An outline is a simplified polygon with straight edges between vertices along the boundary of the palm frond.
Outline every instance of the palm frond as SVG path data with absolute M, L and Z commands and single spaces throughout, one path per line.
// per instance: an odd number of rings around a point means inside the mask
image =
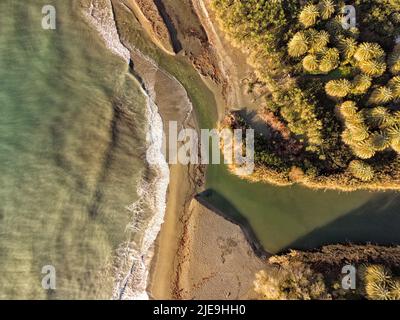
M 352 38 L 343 38 L 339 40 L 339 42 L 338 46 L 343 55 L 348 59 L 352 58 L 356 52 L 357 50 L 357 41 Z
M 372 84 L 372 79 L 368 75 L 360 74 L 362 75 L 357 75 L 354 79 L 352 84 L 353 88 L 352 93 L 357 94 L 365 94 L 371 86 Z
M 315 25 L 320 15 L 319 11 L 317 6 L 312 4 L 307 4 L 300 13 L 299 18 L 300 23 L 301 23 L 307 28 L 312 26 Z
M 325 20 L 326 20 L 332 17 L 332 16 L 335 12 L 335 5 L 333 1 L 331 0 L 321 0 L 318 5 L 319 11 L 322 19 Z
M 337 80 L 332 80 L 327 83 L 325 87 L 326 92 L 329 96 L 342 98 L 346 96 L 350 93 L 352 86 L 350 82 L 346 79 L 341 79 Z
M 318 58 L 314 55 L 309 54 L 304 58 L 302 62 L 304 70 L 311 73 L 318 71 L 319 67 L 319 63 Z
M 360 61 L 358 65 L 361 71 L 365 74 L 372 77 L 379 77 L 386 71 L 387 67 L 385 62 L 384 61 L 374 60 L 367 60 L 363 61 Z
M 349 169 L 352 175 L 356 178 L 363 181 L 371 181 L 374 177 L 374 171 L 372 167 L 366 163 L 362 161 L 357 160 L 353 160 L 349 165 Z
M 290 56 L 295 57 L 299 57 L 305 54 L 309 49 L 308 41 L 306 35 L 302 32 L 297 32 L 290 41 L 288 45 L 288 52 Z
M 380 45 L 376 43 L 372 43 L 364 42 L 359 45 L 354 55 L 355 59 L 360 62 L 362 61 L 366 61 L 383 57 L 385 55 L 385 51 L 382 49 Z

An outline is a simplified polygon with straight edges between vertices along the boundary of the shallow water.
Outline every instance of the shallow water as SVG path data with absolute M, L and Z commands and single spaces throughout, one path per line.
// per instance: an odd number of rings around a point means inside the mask
M 146 101 L 136 82 L 126 76 L 128 68 L 125 62 L 107 50 L 97 33 L 84 22 L 79 11 L 79 1 L 65 1 L 33 0 L 27 1 L 1 0 L 0 8 L 0 121 L 0 298 L 111 298 L 114 283 L 112 267 L 117 247 L 129 238 L 126 227 L 133 217 L 127 209 L 137 198 L 137 185 L 144 167 L 146 119 L 144 113 Z M 41 29 L 42 7 L 45 3 L 55 5 L 57 12 L 57 30 Z M 46 265 L 53 265 L 56 271 L 56 290 L 43 290 L 41 268 Z

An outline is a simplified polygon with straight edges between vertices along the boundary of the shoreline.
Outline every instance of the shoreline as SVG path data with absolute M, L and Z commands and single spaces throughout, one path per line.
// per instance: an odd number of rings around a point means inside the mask
M 163 218 L 163 223 L 152 246 L 152 256 L 147 266 L 148 270 L 147 285 L 147 295 L 151 298 L 166 299 L 175 297 L 173 280 L 179 277 L 177 270 L 181 240 L 184 229 L 183 218 L 186 214 L 191 201 L 197 192 L 198 181 L 203 179 L 201 171 L 197 166 L 176 164 L 178 165 L 169 165 L 169 181 L 166 199 L 166 207 Z M 150 93 L 154 98 L 160 116 L 162 120 L 164 133 L 168 138 L 168 121 L 177 121 L 180 128 L 193 128 L 198 131 L 199 127 L 193 107 L 185 89 L 177 79 L 157 66 L 151 59 L 143 55 L 140 51 L 131 50 L 132 67 L 146 87 L 150 88 Z M 168 82 L 168 86 L 158 87 L 159 83 L 164 84 Z M 180 96 L 179 103 L 176 103 L 176 96 Z
M 118 247 L 116 256 L 118 267 L 114 276 L 115 285 L 113 289 L 112 298 L 121 300 L 126 299 L 148 299 L 147 288 L 151 263 L 154 254 L 152 249 L 157 238 L 164 220 L 166 203 L 166 197 L 170 176 L 169 167 L 161 152 L 163 140 L 162 136 L 164 123 L 161 117 L 156 95 L 155 83 L 146 73 L 142 74 L 133 67 L 133 51 L 128 49 L 121 41 L 117 28 L 114 14 L 112 0 L 106 2 L 93 4 L 91 1 L 89 7 L 83 7 L 83 16 L 103 40 L 106 48 L 127 62 L 127 76 L 134 78 L 141 90 L 147 102 L 146 113 L 148 124 L 146 151 L 146 168 L 144 174 L 149 174 L 153 177 L 150 181 L 144 177 L 138 183 L 138 191 L 139 199 L 128 207 L 129 211 L 140 215 L 145 207 L 153 208 L 153 215 L 145 223 L 144 228 L 138 229 L 141 233 L 140 241 L 123 243 Z M 148 62 L 144 56 L 136 55 L 136 62 Z M 134 220 L 132 224 L 142 223 Z M 159 67 L 154 66 L 157 73 Z M 176 113 L 174 117 L 179 117 Z
M 163 224 L 154 245 L 153 256 L 150 266 L 147 291 L 151 299 L 159 300 L 166 299 L 168 300 L 176 298 L 176 282 L 179 276 L 180 253 L 182 249 L 182 237 L 185 232 L 185 219 L 192 196 L 190 189 L 182 189 L 182 183 L 187 184 L 191 184 L 188 179 L 184 182 L 184 179 L 189 177 L 190 168 L 180 165 L 175 165 L 170 168 L 170 181 L 167 198 L 167 207 Z
M 154 241 L 146 241 L 146 252 L 140 251 L 141 260 L 134 253 L 127 256 L 127 265 L 133 264 L 122 279 L 123 290 L 119 292 L 118 297 L 114 294 L 114 298 L 125 299 L 139 298 L 164 299 L 182 298 L 182 291 L 189 290 L 190 284 L 187 276 L 200 260 L 192 264 L 188 259 L 187 249 L 193 244 L 191 240 L 202 235 L 194 231 L 193 226 L 192 211 L 188 209 L 196 202 L 195 197 L 202 189 L 204 182 L 205 174 L 203 166 L 193 166 L 173 165 L 169 167 L 169 182 L 166 193 L 166 209 L 162 217 L 157 213 L 150 219 L 148 227 L 153 226 L 151 230 L 144 230 L 143 238 L 148 238 L 151 232 L 151 239 L 155 237 Z M 199 130 L 199 125 L 186 89 L 176 78 L 162 69 L 149 57 L 142 53 L 133 46 L 127 45 L 120 39 L 119 44 L 130 51 L 130 71 L 139 83 L 146 94 L 148 101 L 157 108 L 157 112 L 162 121 L 162 127 L 167 134 L 166 123 L 170 120 L 178 121 L 182 127 L 190 127 Z M 253 252 L 239 224 L 235 223 L 212 211 L 211 216 L 216 219 L 221 216 L 224 222 L 222 230 L 235 230 L 236 237 L 240 238 L 239 243 L 244 247 L 243 252 Z M 201 80 L 212 93 L 215 99 L 221 102 L 219 87 L 209 84 L 210 80 L 200 75 Z M 110 25 L 115 19 L 111 11 L 111 19 L 106 19 L 102 15 L 100 20 L 94 23 L 95 29 L 115 27 Z M 182 111 L 182 107 L 177 101 L 183 100 L 191 107 Z M 114 44 L 109 43 L 103 36 L 106 46 L 115 53 L 120 53 L 112 48 Z M 218 250 L 209 245 L 206 249 L 213 254 L 217 254 Z M 259 266 L 260 260 L 252 253 L 251 257 Z M 252 276 L 248 276 L 245 280 L 251 285 Z M 177 100 L 176 96 L 181 90 L 184 94 Z M 168 95 L 175 97 L 169 104 Z M 145 287 L 140 293 L 135 289 Z M 202 223 L 201 218 L 196 218 L 195 221 Z M 234 254 L 235 258 L 240 260 L 240 255 Z M 126 61 L 125 55 L 119 55 Z M 218 236 L 218 229 L 213 236 Z M 169 78 L 163 81 L 159 78 Z M 102 37 L 104 32 L 99 32 Z M 90 18 L 94 18 L 91 12 Z M 158 222 L 152 221 L 156 218 Z

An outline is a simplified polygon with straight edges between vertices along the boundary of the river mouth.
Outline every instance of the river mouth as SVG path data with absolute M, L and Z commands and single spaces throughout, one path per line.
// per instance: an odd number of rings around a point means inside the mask
M 113 280 L 108 263 L 112 261 L 115 250 L 125 239 L 126 229 L 131 217 L 125 207 L 138 199 L 137 186 L 144 164 L 145 119 L 143 113 L 145 98 L 139 88 L 124 91 L 124 98 L 133 103 L 134 124 L 129 131 L 123 123 L 117 130 L 112 127 L 116 101 L 120 103 L 121 91 L 115 84 L 115 79 L 122 80 L 118 75 L 127 73 L 127 65 L 110 53 L 92 33 L 80 23 L 76 24 L 76 14 L 60 19 L 70 32 L 62 28 L 54 34 L 43 34 L 35 17 L 40 15 L 40 6 L 33 8 L 27 27 L 21 22 L 26 20 L 26 4 L 16 4 L 9 0 L 0 5 L 8 17 L 21 17 L 21 21 L 3 21 L 2 29 L 10 33 L 0 47 L 6 57 L 0 65 L 4 75 L 0 81 L 0 99 L 2 103 L 0 160 L 2 188 L 0 192 L 0 280 L 0 298 L 109 298 L 112 292 Z M 299 187 L 280 188 L 264 184 L 251 184 L 231 175 L 224 165 L 208 167 L 207 186 L 210 192 L 203 195 L 206 200 L 225 214 L 240 222 L 244 217 L 253 233 L 252 237 L 269 253 L 281 252 L 290 248 L 311 249 L 333 243 L 374 243 L 388 245 L 400 243 L 400 219 L 397 214 L 400 204 L 398 193 L 382 193 L 360 192 L 346 193 L 314 191 Z M 174 58 L 166 56 L 150 46 L 147 53 L 184 85 L 197 113 L 201 128 L 215 127 L 215 100 L 196 72 L 180 57 Z M 41 268 L 49 263 L 54 265 L 61 274 L 59 285 L 67 289 L 49 293 L 43 291 L 40 285 Z M 111 136 L 114 130 L 124 133 L 121 142 L 132 141 L 137 148 L 125 148 Z M 70 7 L 66 4 L 57 4 L 58 9 L 67 13 Z M 67 101 L 67 108 L 59 101 Z M 141 38 L 143 48 L 147 45 Z
M 290 248 L 305 249 L 313 249 L 326 244 L 339 243 L 373 243 L 388 245 L 400 243 L 400 224 L 390 222 L 397 221 L 396 210 L 400 209 L 398 193 L 392 192 L 376 193 L 368 191 L 359 191 L 347 193 L 332 191 L 316 191 L 299 186 L 287 187 L 276 187 L 271 185 L 259 183 L 249 183 L 229 173 L 228 169 L 223 165 L 209 165 L 207 172 L 207 181 L 205 189 L 212 190 L 205 199 L 222 212 L 239 221 L 244 218 L 252 229 L 254 234 L 264 249 L 271 253 L 281 252 Z M 142 52 L 151 57 L 164 69 L 177 78 L 186 89 L 193 104 L 199 123 L 199 128 L 214 128 L 217 124 L 217 118 L 214 111 L 218 109 L 212 93 L 204 84 L 195 72 L 179 55 L 173 58 L 165 54 L 149 43 L 145 43 L 139 35 L 134 26 L 130 26 L 129 36 L 125 40 L 136 45 Z

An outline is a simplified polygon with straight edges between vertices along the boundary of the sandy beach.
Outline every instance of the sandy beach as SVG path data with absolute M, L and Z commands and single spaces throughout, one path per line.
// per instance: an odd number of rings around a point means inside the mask
M 199 192 L 204 191 L 203 185 L 205 177 L 204 168 L 193 166 L 178 165 L 170 165 L 170 182 L 168 191 L 165 221 L 155 244 L 148 285 L 149 296 L 153 299 L 241 299 L 254 298 L 253 286 L 254 274 L 264 267 L 265 263 L 257 257 L 239 226 L 229 221 L 198 202 L 195 197 Z M 213 93 L 218 105 L 218 115 L 223 115 L 227 103 L 235 105 L 240 103 L 234 87 L 225 92 L 225 99 L 221 95 L 224 89 L 209 78 L 202 75 L 203 80 L 207 86 Z M 165 99 L 157 99 L 161 104 L 159 111 L 165 123 L 178 115 L 180 108 L 173 104 L 165 103 Z M 219 65 L 224 78 L 227 78 L 227 73 L 237 78 L 236 72 L 231 72 L 232 64 L 227 69 L 223 61 L 225 56 L 218 56 L 214 63 Z M 210 40 L 214 40 L 216 36 L 208 25 L 203 24 L 207 16 L 200 16 L 199 19 L 206 31 Z M 185 125 L 200 130 L 193 111 Z M 199 14 L 201 4 L 195 0 L 194 10 Z M 159 89 L 165 91 L 165 87 L 158 85 Z
M 171 181 L 169 187 L 167 209 L 165 220 L 155 245 L 155 252 L 152 263 L 148 289 L 151 299 L 251 299 L 256 297 L 253 291 L 254 274 L 265 267 L 265 262 L 256 256 L 240 227 L 205 207 L 195 199 L 189 191 L 195 189 L 192 178 L 193 168 L 178 165 L 171 167 Z
M 263 268 L 264 262 L 257 257 L 240 227 L 205 207 L 196 200 L 195 196 L 204 190 L 206 167 L 199 165 L 177 165 L 169 165 L 170 173 L 170 182 L 168 187 L 166 212 L 161 230 L 154 245 L 147 287 L 148 296 L 152 299 L 189 299 L 196 298 L 241 299 L 253 297 L 253 289 L 254 274 Z M 186 90 L 176 78 L 159 68 L 157 64 L 128 43 L 123 42 L 131 51 L 131 68 L 134 75 L 139 79 L 151 98 L 157 106 L 162 119 L 167 141 L 170 121 L 176 121 L 179 129 L 192 128 L 199 132 L 200 128 L 196 113 Z M 205 32 L 210 33 L 209 29 L 205 31 L 199 19 L 196 23 L 198 31 L 190 35 L 185 28 L 177 30 L 177 38 L 183 46 L 182 55 L 187 56 L 188 60 L 198 72 L 205 85 L 211 90 L 217 103 L 217 113 L 220 117 L 224 114 L 227 101 L 235 101 L 230 92 L 224 91 L 224 81 L 220 80 L 221 73 L 225 79 L 225 74 L 218 69 L 217 64 L 222 69 L 221 57 L 216 57 L 210 43 L 204 42 L 206 38 Z M 181 14 L 197 17 L 189 0 L 180 9 L 175 2 L 165 2 L 165 7 L 172 19 L 179 19 Z

